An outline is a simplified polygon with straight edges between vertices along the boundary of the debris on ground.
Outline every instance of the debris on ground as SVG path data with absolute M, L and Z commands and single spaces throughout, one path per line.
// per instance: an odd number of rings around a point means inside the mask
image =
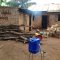
M 60 26 L 57 24 L 53 25 L 52 26 L 47 28 L 47 32 L 49 33 L 49 36 L 53 36 L 59 38 L 60 38 Z

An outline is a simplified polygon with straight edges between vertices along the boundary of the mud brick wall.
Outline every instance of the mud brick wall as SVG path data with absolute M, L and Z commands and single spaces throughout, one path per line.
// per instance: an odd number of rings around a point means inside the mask
M 55 24 L 59 24 L 60 26 L 60 21 L 58 21 L 58 15 L 56 14 L 50 14 L 49 17 L 49 26 L 51 26 Z
M 0 26 L 3 25 L 5 26 L 10 25 L 18 25 L 19 19 L 19 17 L 18 8 L 10 7 L 0 7 Z
M 28 14 L 20 13 L 19 18 L 19 28 L 20 30 L 24 30 L 24 24 L 25 26 L 25 31 L 27 31 L 28 33 L 29 29 L 29 15 Z
M 41 27 L 42 23 L 41 25 L 42 20 L 42 16 L 36 16 L 32 22 L 33 29 L 34 28 L 41 28 Z

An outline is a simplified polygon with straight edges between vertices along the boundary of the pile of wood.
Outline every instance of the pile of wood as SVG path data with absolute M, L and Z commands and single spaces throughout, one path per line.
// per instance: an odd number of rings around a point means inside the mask
M 10 39 L 14 40 L 18 39 L 18 36 L 10 33 L 10 31 L 0 31 L 0 40 L 12 40 Z
M 53 36 L 59 38 L 60 38 L 60 26 L 58 24 L 54 24 L 56 25 L 53 25 L 47 29 L 47 31 L 49 34 L 49 36 Z
M 19 29 L 17 25 L 9 25 L 7 26 L 0 26 L 0 40 L 8 40 L 15 39 L 13 40 L 20 38 L 18 36 L 11 33 L 10 31 L 18 31 Z
M 23 32 L 18 29 L 18 26 L 12 25 L 8 25 L 10 26 L 0 26 L 0 40 L 12 40 L 21 41 L 25 43 L 26 42 L 28 42 L 28 39 L 33 35 L 35 34 Z
M 7 26 L 0 26 L 0 31 L 18 31 L 19 30 L 19 26 L 15 25 L 9 25 Z

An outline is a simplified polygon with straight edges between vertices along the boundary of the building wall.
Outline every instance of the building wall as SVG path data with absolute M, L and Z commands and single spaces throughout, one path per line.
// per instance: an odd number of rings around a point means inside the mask
M 19 25 L 23 25 L 23 14 L 19 14 Z
M 18 25 L 19 19 L 19 17 L 18 8 L 10 7 L 0 7 L 0 26 L 3 25 L 5 26 L 10 25 Z
M 58 21 L 58 15 L 56 14 L 49 14 L 47 15 L 48 17 L 47 25 L 49 25 L 47 27 L 51 26 L 55 24 L 59 24 L 60 27 L 60 21 Z M 32 26 L 35 28 L 41 28 L 42 26 L 42 16 L 40 15 L 41 16 L 36 16 L 34 21 L 32 21 Z
M 24 30 L 24 24 L 25 26 L 25 31 L 27 31 L 28 33 L 29 29 L 29 15 L 21 13 L 20 12 L 19 19 L 19 26 L 20 26 L 19 28 L 20 30 Z
M 32 20 L 32 24 L 33 28 L 41 28 L 42 16 L 37 16 L 33 19 L 35 20 Z
M 51 26 L 55 24 L 59 24 L 60 26 L 60 21 L 58 21 L 58 15 L 56 14 L 50 14 L 49 17 L 49 26 Z

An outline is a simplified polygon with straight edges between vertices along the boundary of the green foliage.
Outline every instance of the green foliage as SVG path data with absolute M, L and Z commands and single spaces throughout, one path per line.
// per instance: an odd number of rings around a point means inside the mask
M 22 9 L 26 9 L 30 6 L 37 3 L 33 2 L 28 2 L 31 0 L 20 0 L 20 5 L 19 5 Z
M 28 2 L 31 0 L 19 0 L 19 2 L 15 1 L 12 1 L 12 0 L 8 2 L 5 1 L 7 0 L 0 0 L 0 6 L 5 6 L 3 5 L 13 7 L 19 7 L 23 9 L 26 9 L 30 6 L 37 3 L 34 2 Z M 1 4 L 4 3 L 4 5 Z
M 2 6 L 2 4 L 5 4 L 6 7 L 6 0 L 0 0 L 0 6 Z
M 0 7 L 3 2 L 3 0 L 0 0 Z
M 18 7 L 19 5 L 19 3 L 15 1 L 10 1 L 6 3 L 8 6 L 13 7 Z
M 26 9 L 30 6 L 37 3 L 33 2 L 28 2 L 31 0 L 19 0 L 20 2 L 15 1 L 11 1 L 7 2 L 7 5 L 13 7 L 19 7 L 23 9 Z

